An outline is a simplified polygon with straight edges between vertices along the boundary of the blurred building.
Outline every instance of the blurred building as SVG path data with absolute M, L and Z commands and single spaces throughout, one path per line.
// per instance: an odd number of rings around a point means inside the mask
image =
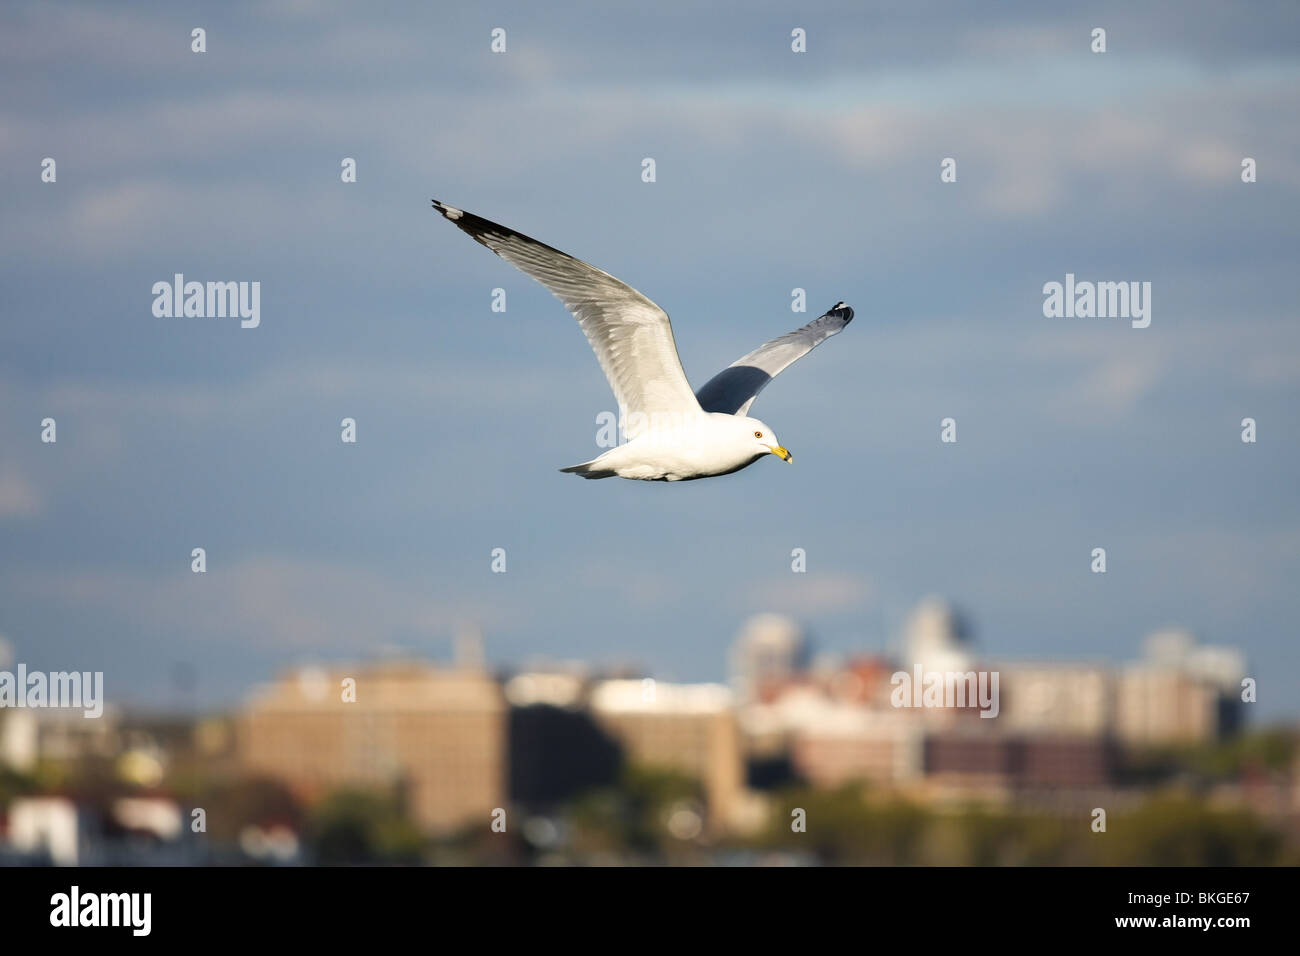
M 904 662 L 908 668 L 919 666 L 925 671 L 944 672 L 965 672 L 971 667 L 971 630 L 968 623 L 948 603 L 937 597 L 928 597 L 918 604 L 906 622 L 904 640 Z
M 88 828 L 87 814 L 72 800 L 61 796 L 16 797 L 10 805 L 8 817 L 8 842 L 17 852 L 34 857 L 42 857 L 57 866 L 75 866 L 83 862 L 85 835 Z
M 783 683 L 804 669 L 807 663 L 807 642 L 803 631 L 792 618 L 776 614 L 762 614 L 749 618 L 729 651 L 729 668 L 731 684 L 741 701 L 759 698 L 766 688 Z
M 793 731 L 791 737 L 791 763 L 798 775 L 814 786 L 832 788 L 851 782 L 903 783 L 919 778 L 924 771 L 924 751 L 925 729 L 910 713 L 869 709 L 845 703 L 833 703 L 815 715 L 810 711 Z
M 1184 631 L 1172 630 L 1153 633 L 1144 644 L 1144 659 L 1127 666 L 1117 676 L 1116 711 L 1116 732 L 1124 742 L 1134 744 L 1188 743 L 1213 739 L 1236 731 L 1241 723 L 1241 683 L 1246 665 L 1238 652 L 1229 648 L 1197 645 L 1193 637 Z
M 1065 736 L 977 731 L 977 724 L 965 729 L 931 734 L 926 737 L 924 760 L 926 776 L 958 782 L 963 778 L 986 785 L 995 785 L 1011 791 L 1064 788 L 1100 788 L 1112 783 L 1114 764 L 1111 746 L 1105 737 L 1077 735 Z
M 0 764 L 15 771 L 28 772 L 35 766 L 39 755 L 36 714 L 32 710 L 0 709 Z
M 616 784 L 624 755 L 618 743 L 598 725 L 587 706 L 590 682 L 585 673 L 574 671 L 527 671 L 512 676 L 503 686 L 509 709 L 509 793 L 511 800 L 533 809 L 550 808 L 591 788 Z
M 81 710 L 56 708 L 0 708 L 0 764 L 22 772 L 31 771 L 39 761 L 62 763 L 76 763 L 91 759 L 113 759 L 122 746 L 118 711 L 106 705 L 100 718 L 86 718 Z
M 775 787 L 794 777 L 824 788 L 857 780 L 888 788 L 1012 798 L 1039 793 L 1094 790 L 1114 785 L 1118 764 L 1118 747 L 1209 741 L 1234 732 L 1240 720 L 1240 684 L 1245 664 L 1233 649 L 1200 646 L 1183 631 L 1159 632 L 1145 642 L 1143 660 L 1126 666 L 1046 661 L 991 663 L 976 660 L 967 623 L 945 602 L 931 597 L 920 603 L 907 618 L 899 660 L 861 656 L 833 669 L 801 669 L 784 664 L 767 670 L 759 692 L 742 698 L 737 713 L 752 782 L 756 763 L 772 767 L 783 754 L 789 763 L 786 779 L 775 775 Z M 985 671 L 998 675 L 996 717 L 982 718 L 975 709 L 949 706 L 892 707 L 892 676 L 901 671 L 918 684 L 918 675 L 968 675 L 967 680 Z M 737 643 L 741 647 L 792 647 L 789 628 L 768 638 Z
M 506 706 L 499 686 L 490 674 L 472 667 L 443 669 L 423 663 L 388 663 L 348 669 L 299 671 L 256 693 L 248 703 L 239 721 L 238 744 L 241 761 L 248 770 L 280 779 L 310 798 L 332 789 L 357 786 L 398 787 L 404 792 L 412 819 L 427 830 L 440 831 L 476 823 L 487 825 L 493 810 L 506 804 Z M 355 681 L 355 702 L 344 701 L 344 681 Z
M 1127 668 L 1119 675 L 1117 701 L 1117 732 L 1127 742 L 1137 744 L 1187 743 L 1212 739 L 1220 734 L 1220 695 L 1216 689 L 1181 671 L 1156 665 L 1138 664 Z
M 184 821 L 181 809 L 173 799 L 156 796 L 130 796 L 116 799 L 112 805 L 111 811 L 113 822 L 127 832 L 144 834 L 161 841 L 175 840 L 181 837 L 184 827 Z
M 206 859 L 201 841 L 188 839 L 182 809 L 175 800 L 161 795 L 117 798 L 105 807 L 60 793 L 15 797 L 9 807 L 5 837 L 0 847 L 0 858 L 24 865 L 89 866 L 165 866 L 194 865 Z
M 1110 739 L 1102 736 L 1080 736 L 1031 735 L 1018 738 L 1013 744 L 1014 751 L 1013 762 L 1015 785 L 1022 790 L 1039 788 L 1060 789 L 1100 788 L 1112 784 L 1115 770 L 1115 751 Z
M 1001 710 L 998 722 L 1009 731 L 1037 734 L 1103 735 L 1113 732 L 1115 720 L 1115 676 L 1112 668 L 1100 665 L 1042 662 L 1026 663 L 1018 662 L 998 665 L 1001 676 L 1000 686 Z
M 731 690 L 719 684 L 672 684 L 650 680 L 608 680 L 594 685 L 590 695 L 590 709 L 597 724 L 621 745 L 628 760 L 636 765 L 676 770 L 701 781 L 713 826 L 724 826 L 742 809 L 744 778 L 740 739 Z

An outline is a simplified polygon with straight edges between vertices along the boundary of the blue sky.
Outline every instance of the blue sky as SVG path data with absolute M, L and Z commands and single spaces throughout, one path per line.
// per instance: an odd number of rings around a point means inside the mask
M 664 679 L 721 678 L 727 645 L 748 614 L 775 609 L 801 618 L 824 650 L 884 649 L 912 603 L 939 592 L 966 608 L 988 656 L 1127 660 L 1147 632 L 1173 623 L 1243 651 L 1260 682 L 1261 716 L 1295 716 L 1300 558 L 1296 415 L 1300 367 L 1295 281 L 1300 164 L 1300 13 L 1294 5 L 1081 5 L 1065 13 L 1027 4 L 653 5 L 378 5 L 290 2 L 252 6 L 9 4 L 1 14 L 0 230 L 0 632 L 30 668 L 104 670 L 110 699 L 149 706 L 222 705 L 291 663 L 366 658 L 393 646 L 443 657 L 458 623 L 481 623 L 494 662 L 564 659 L 638 663 Z M 614 273 L 668 310 L 688 375 L 697 386 L 741 354 L 845 299 L 856 322 L 774 382 L 753 407 L 797 457 L 793 468 L 771 459 L 727 478 L 677 485 L 579 480 L 556 469 L 595 456 L 596 416 L 614 402 L 577 325 L 545 291 L 431 212 L 432 196 L 512 226 Z M 180 271 L 191 279 L 261 281 L 262 323 L 153 317 L 151 285 Z M 1042 286 L 1065 277 L 1152 282 L 1153 323 L 1044 318 Z M 940 444 L 939 421 L 957 419 L 958 443 Z M 957 159 L 957 183 L 939 183 L 940 159 Z M 1108 573 L 1088 571 L 1095 546 L 1108 548 Z M 190 573 L 191 548 L 207 549 L 208 573 Z M 357 419 L 358 444 L 339 442 L 343 417 Z M 342 157 L 357 158 L 358 182 L 340 183 Z M 40 420 L 57 419 L 58 443 L 40 443 Z M 1260 423 L 1256 445 L 1239 441 L 1245 416 Z M 790 312 L 794 287 L 807 289 L 809 314 Z M 1239 181 L 1244 156 L 1257 159 L 1259 182 Z M 1108 53 L 1089 51 L 1094 26 L 1107 29 Z M 808 54 L 790 52 L 792 28 L 807 30 Z M 807 550 L 808 573 L 790 573 L 792 548 Z M 193 27 L 206 28 L 208 52 L 189 52 Z M 507 30 L 507 53 L 489 52 L 492 28 Z M 490 573 L 494 547 L 507 549 L 508 573 Z M 39 181 L 45 156 L 57 159 L 57 183 Z M 507 290 L 508 312 L 489 311 L 494 287 Z M 640 181 L 645 156 L 656 159 L 657 182 Z

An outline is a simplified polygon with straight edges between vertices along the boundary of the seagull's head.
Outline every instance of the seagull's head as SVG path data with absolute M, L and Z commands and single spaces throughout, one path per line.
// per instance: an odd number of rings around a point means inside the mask
M 762 421 L 752 418 L 742 418 L 741 421 L 752 437 L 756 454 L 774 454 L 790 464 L 793 460 L 790 452 L 782 446 L 771 428 Z

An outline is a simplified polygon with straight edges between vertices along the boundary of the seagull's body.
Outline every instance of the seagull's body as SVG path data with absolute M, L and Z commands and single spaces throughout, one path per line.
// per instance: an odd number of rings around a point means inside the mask
M 742 469 L 765 455 L 775 453 L 790 461 L 790 453 L 779 445 L 767 426 L 755 419 L 719 413 L 702 412 L 685 421 L 668 423 L 662 427 L 647 430 L 589 462 L 561 469 L 590 479 L 615 476 L 632 479 L 677 481 L 724 475 Z
M 767 425 L 746 414 L 756 395 L 774 376 L 850 322 L 854 311 L 842 302 L 811 323 L 761 346 L 719 373 L 695 393 L 691 389 L 679 360 L 668 315 L 641 293 L 599 269 L 506 227 L 434 200 L 432 205 L 467 234 L 548 288 L 578 320 L 602 367 L 620 407 L 620 419 L 628 441 L 587 462 L 561 469 L 588 478 L 620 477 L 639 480 L 683 481 L 732 473 L 771 453 L 791 462 L 792 458 Z

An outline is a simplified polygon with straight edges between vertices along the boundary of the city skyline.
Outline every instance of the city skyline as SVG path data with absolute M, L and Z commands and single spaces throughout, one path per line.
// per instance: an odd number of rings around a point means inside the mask
M 0 768 L 21 784 L 0 816 L 0 853 L 80 865 L 121 858 L 195 864 L 218 859 L 299 863 L 333 851 L 307 819 L 332 812 L 378 813 L 382 832 L 401 833 L 409 863 L 427 852 L 519 828 L 535 853 L 634 859 L 647 850 L 635 827 L 613 846 L 601 834 L 610 800 L 655 800 L 650 829 L 666 854 L 780 845 L 784 816 L 820 799 L 842 801 L 842 813 L 893 803 L 924 814 L 1037 818 L 1064 832 L 1101 806 L 1122 815 L 1179 793 L 1251 815 L 1284 835 L 1298 798 L 1293 730 L 1252 727 L 1237 650 L 1198 644 L 1187 632 L 1161 631 L 1144 640 L 1141 657 L 1116 666 L 987 660 L 972 642 L 970 621 L 936 598 L 913 608 L 900 649 L 894 654 L 865 653 L 834 661 L 811 652 L 808 637 L 793 619 L 765 613 L 747 620 L 728 647 L 727 683 L 672 683 L 578 663 L 494 671 L 484 659 L 480 636 L 466 631 L 450 665 L 412 657 L 290 670 L 250 690 L 242 704 L 227 714 L 165 719 L 113 711 L 94 721 L 54 710 L 0 710 Z M 223 823 L 213 838 L 185 833 L 184 821 L 200 811 Z M 354 862 L 384 849 L 353 834 L 343 846 Z M 836 859 L 834 835 L 812 841 L 824 859 Z M 935 860 L 963 858 L 961 848 L 949 846 Z M 1090 856 L 1067 841 L 1056 853 Z
M 714 666 L 688 679 L 672 672 L 659 672 L 634 655 L 613 653 L 589 659 L 535 654 L 512 660 L 493 652 L 491 637 L 477 623 L 463 620 L 454 632 L 419 643 L 401 644 L 384 641 L 366 644 L 351 655 L 326 656 L 312 653 L 284 660 L 274 673 L 281 674 L 353 666 L 363 667 L 403 661 L 424 661 L 434 664 L 460 666 L 468 659 L 501 676 L 532 671 L 645 676 L 672 683 L 722 682 L 734 687 L 735 664 L 733 657 L 738 643 L 755 625 L 787 629 L 797 635 L 803 666 L 835 667 L 863 655 L 908 660 L 908 632 L 919 612 L 937 607 L 953 615 L 961 630 L 966 662 L 1017 664 L 1056 663 L 1066 665 L 1118 666 L 1142 657 L 1143 646 L 1153 638 L 1181 635 L 1196 645 L 1209 645 L 1196 630 L 1172 623 L 1140 634 L 1125 654 L 1064 657 L 1041 654 L 1006 655 L 979 639 L 980 630 L 969 610 L 931 593 L 899 616 L 895 628 L 877 638 L 833 647 L 819 641 L 815 632 L 796 616 L 769 611 L 751 615 L 721 644 Z M 187 672 L 173 673 L 174 687 L 166 700 L 109 698 L 112 709 L 185 713 L 215 712 L 237 707 L 273 679 L 271 674 L 256 675 L 226 698 L 202 702 L 187 698 L 181 685 L 193 678 Z M 13 644 L 0 635 L 0 671 L 21 665 L 34 672 L 38 669 L 17 657 Z M 1261 723 L 1289 721 L 1296 714 L 1284 709 L 1274 714 L 1253 704 Z M 1234 646 L 1243 675 L 1259 683 L 1244 653 Z

